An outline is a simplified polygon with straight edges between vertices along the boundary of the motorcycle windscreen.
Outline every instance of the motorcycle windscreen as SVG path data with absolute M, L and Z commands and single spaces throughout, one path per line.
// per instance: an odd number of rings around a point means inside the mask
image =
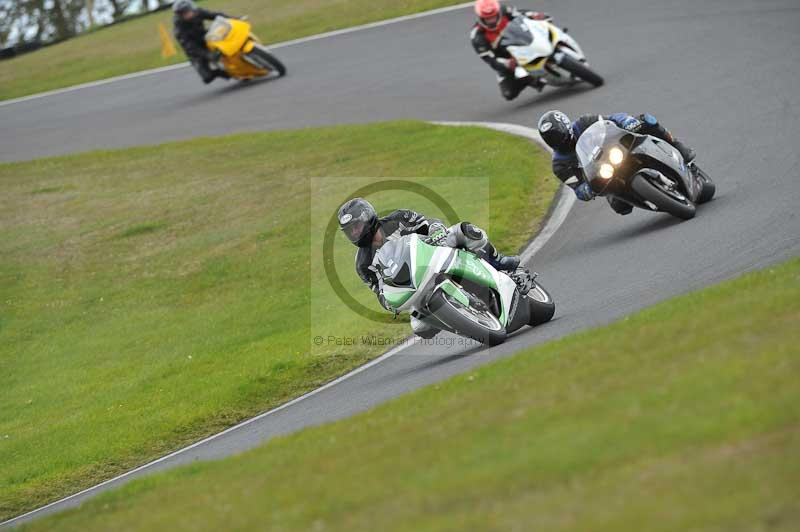
M 522 20 L 517 19 L 510 22 L 503 31 L 500 42 L 500 45 L 504 47 L 515 46 L 529 46 L 534 41 L 534 36 Z
M 596 180 L 601 180 L 604 184 L 612 177 L 616 167 L 609 159 L 610 148 L 621 144 L 621 140 L 628 132 L 620 128 L 612 122 L 607 120 L 601 120 L 588 127 L 576 142 L 576 154 L 585 177 L 590 183 Z M 593 189 L 598 190 L 594 185 Z
M 232 27 L 228 20 L 222 17 L 216 17 L 210 26 L 205 37 L 206 41 L 214 42 L 223 41 L 229 34 L 232 28 Z
M 553 54 L 554 45 L 551 41 L 549 25 L 538 21 L 533 21 L 526 19 L 521 19 L 509 25 L 505 31 L 511 30 L 507 38 L 502 38 L 501 43 L 506 45 L 506 49 L 517 61 L 523 67 L 530 72 L 541 70 L 545 64 L 545 60 Z
M 410 240 L 407 236 L 402 238 L 391 240 L 385 243 L 377 252 L 373 260 L 372 266 L 385 284 L 397 287 L 413 287 L 413 282 L 411 272 L 411 251 Z
M 249 37 L 251 27 L 249 23 L 242 21 L 220 17 L 216 17 L 206 34 L 206 39 L 208 47 L 214 50 L 218 50 L 226 56 L 232 56 L 240 51 Z

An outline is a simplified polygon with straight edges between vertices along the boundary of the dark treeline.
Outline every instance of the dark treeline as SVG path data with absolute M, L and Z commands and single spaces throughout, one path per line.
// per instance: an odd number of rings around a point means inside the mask
M 92 28 L 118 22 L 128 17 L 159 9 L 171 4 L 172 0 L 0 0 L 0 48 L 16 49 L 23 51 L 49 43 L 65 40 Z

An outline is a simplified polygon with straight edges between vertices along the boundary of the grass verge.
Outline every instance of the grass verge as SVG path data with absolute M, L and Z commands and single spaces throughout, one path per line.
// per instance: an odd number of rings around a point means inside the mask
M 446 197 L 462 217 L 487 226 L 501 249 L 519 249 L 546 211 L 556 187 L 545 156 L 526 140 L 479 128 L 451 128 L 410 122 L 241 135 L 0 165 L 0 481 L 0 520 L 89 486 L 283 402 L 334 378 L 385 350 L 380 345 L 311 345 L 312 315 L 338 335 L 407 334 L 407 324 L 366 322 L 334 298 L 317 259 L 320 231 L 315 224 L 325 222 L 350 192 L 381 177 L 412 177 Z M 345 287 L 373 310 L 380 308 L 352 271 L 354 248 L 338 235 L 334 257 Z M 438 215 L 437 209 L 424 198 L 388 191 L 370 197 L 380 210 L 407 207 Z
M 9 60 L 0 61 L 0 100 L 9 99 L 185 61 L 182 52 L 170 59 L 162 59 L 158 28 L 160 22 L 172 29 L 172 12 L 161 12 L 88 33 L 60 44 Z M 274 0 L 266 4 L 259 0 L 219 0 L 199 3 L 204 8 L 225 12 L 233 16 L 249 15 L 256 34 L 268 44 L 279 42 L 460 3 L 454 0 Z
M 796 355 L 800 337 L 800 258 L 784 264 L 660 304 L 616 323 L 544 345 L 406 396 L 359 416 L 277 439 L 259 449 L 219 462 L 199 464 L 141 480 L 90 501 L 81 508 L 34 523 L 30 530 L 502 530 L 535 529 L 554 531 L 795 530 L 800 517 L 800 411 L 800 358 Z

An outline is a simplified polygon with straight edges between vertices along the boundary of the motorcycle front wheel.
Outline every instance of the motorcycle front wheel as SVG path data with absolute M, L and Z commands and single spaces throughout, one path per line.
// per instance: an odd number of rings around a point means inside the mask
M 282 76 L 286 75 L 287 70 L 284 64 L 279 59 L 269 52 L 262 46 L 256 45 L 250 53 L 263 67 L 276 72 L 282 77 Z
M 635 176 L 631 184 L 631 188 L 640 196 L 645 200 L 655 205 L 659 210 L 670 214 L 678 218 L 685 220 L 693 218 L 696 213 L 696 207 L 691 201 L 684 197 L 681 199 L 675 196 L 675 192 L 671 193 L 652 182 L 640 174 Z
M 576 77 L 596 87 L 601 87 L 604 83 L 604 78 L 596 73 L 585 64 L 565 54 L 561 61 L 560 66 Z
M 494 346 L 504 342 L 507 335 L 505 329 L 496 317 L 487 310 L 479 310 L 467 305 L 464 305 L 448 294 L 440 290 L 431 297 L 427 307 L 433 315 L 457 334 L 470 338 L 487 345 Z

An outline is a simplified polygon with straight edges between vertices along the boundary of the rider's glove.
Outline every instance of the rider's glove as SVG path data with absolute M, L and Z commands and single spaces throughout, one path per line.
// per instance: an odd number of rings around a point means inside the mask
M 583 182 L 574 189 L 576 195 L 579 200 L 584 201 L 589 201 L 594 198 L 594 194 L 591 188 L 587 182 Z
M 518 65 L 517 61 L 514 58 L 510 58 L 507 62 L 507 67 L 509 71 L 509 72 L 514 73 Z
M 448 233 L 447 229 L 443 224 L 439 223 L 432 223 L 429 228 L 428 237 L 427 239 L 428 243 L 435 246 L 444 244 L 447 238 Z
M 546 21 L 552 20 L 552 16 L 551 18 L 547 13 L 544 12 L 530 11 L 525 14 L 529 17 L 534 20 L 548 20 Z
M 447 229 L 445 225 L 441 222 L 437 220 L 438 221 L 432 221 L 429 226 L 429 227 L 428 231 L 430 235 L 437 231 L 441 230 L 445 230 Z

